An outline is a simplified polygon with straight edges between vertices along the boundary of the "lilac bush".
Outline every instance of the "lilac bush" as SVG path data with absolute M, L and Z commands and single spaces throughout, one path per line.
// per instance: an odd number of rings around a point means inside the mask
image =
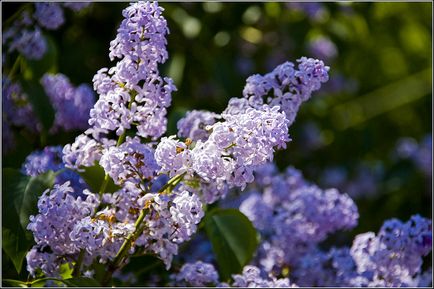
M 274 161 L 277 151 L 286 149 L 291 141 L 290 130 L 303 103 L 308 101 L 329 79 L 329 67 L 321 60 L 302 56 L 294 63 L 286 61 L 267 74 L 249 76 L 239 98 L 232 97 L 224 110 L 218 113 L 204 110 L 191 110 L 177 122 L 177 134 L 166 135 L 168 123 L 167 115 L 176 87 L 171 78 L 160 75 L 159 66 L 169 58 L 166 38 L 169 31 L 163 8 L 156 2 L 139 1 L 131 4 L 121 12 L 123 17 L 114 40 L 109 44 L 109 59 L 114 62 L 112 67 L 99 69 L 93 78 L 93 88 L 97 95 L 96 101 L 90 88 L 85 84 L 75 87 L 64 74 L 45 74 L 40 81 L 55 110 L 55 117 L 50 131 L 77 130 L 83 132 L 65 146 L 49 146 L 29 154 L 20 171 L 32 180 L 54 171 L 53 185 L 38 193 L 37 210 L 30 215 L 26 229 L 32 233 L 34 244 L 26 255 L 26 267 L 33 281 L 24 282 L 50 281 L 68 285 L 78 277 L 105 286 L 115 285 L 116 278 L 137 285 L 206 286 L 229 287 L 367 286 L 422 286 L 430 282 L 428 272 L 422 269 L 423 259 L 431 252 L 432 238 L 431 221 L 416 214 L 404 223 L 396 219 L 387 220 L 377 234 L 370 232 L 357 235 L 350 247 L 324 249 L 323 243 L 336 232 L 353 230 L 358 224 L 359 210 L 349 194 L 330 187 L 323 188 L 306 179 L 301 171 L 291 166 L 281 172 Z M 38 131 L 38 122 L 28 120 L 22 123 L 13 123 L 13 115 L 20 114 L 30 119 L 34 118 L 33 111 L 19 85 L 3 78 L 5 116 L 16 126 L 34 125 L 30 129 Z M 62 6 L 77 11 L 86 4 L 36 3 L 33 17 L 42 28 L 57 29 L 64 21 Z M 135 258 L 151 256 L 156 260 L 142 271 L 151 275 L 147 281 L 125 272 Z M 422 157 L 431 143 L 426 142 L 417 154 L 412 145 L 401 150 L 414 157 L 416 163 L 426 170 L 428 162 Z M 32 50 L 37 56 L 21 51 L 17 43 L 24 40 L 21 36 L 9 46 L 30 58 L 40 58 L 43 48 Z M 312 17 L 320 13 L 321 5 L 288 5 L 289 8 L 309 10 Z M 335 51 L 324 43 L 316 43 L 316 49 L 326 57 L 334 57 Z M 343 178 L 338 170 L 324 177 L 333 185 Z M 10 29 L 22 29 L 33 19 L 22 20 Z M 159 274 L 150 272 L 155 264 L 163 268 Z M 239 264 L 222 263 L 222 259 L 235 260 Z M 68 270 L 72 277 L 65 278 L 64 270 Z

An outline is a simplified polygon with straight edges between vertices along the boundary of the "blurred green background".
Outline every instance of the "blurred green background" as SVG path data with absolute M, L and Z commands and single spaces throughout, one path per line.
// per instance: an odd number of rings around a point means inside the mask
M 276 154 L 275 161 L 282 170 L 290 164 L 301 170 L 308 180 L 325 185 L 324 175 L 327 170 L 338 167 L 345 171 L 347 179 L 355 179 L 361 165 L 369 176 L 364 183 L 373 182 L 370 194 L 359 194 L 356 199 L 361 215 L 359 225 L 350 235 L 368 231 L 377 231 L 385 219 L 395 217 L 405 221 L 416 212 L 426 217 L 431 216 L 431 176 L 424 175 L 411 161 L 394 159 L 393 153 L 400 137 L 412 137 L 418 141 L 431 131 L 432 107 L 432 3 L 313 3 L 309 4 L 279 3 L 221 3 L 217 2 L 195 3 L 161 3 L 170 31 L 168 38 L 169 59 L 161 68 L 161 74 L 171 76 L 179 90 L 173 94 L 173 103 L 169 113 L 168 134 L 176 134 L 176 122 L 189 109 L 204 109 L 221 113 L 230 97 L 240 97 L 247 77 L 256 73 L 265 74 L 284 61 L 294 61 L 302 56 L 315 57 L 311 47 L 315 39 L 328 38 L 333 46 L 324 60 L 330 67 L 330 81 L 307 102 L 303 105 L 295 122 L 290 128 L 292 141 L 286 150 Z M 65 9 L 66 22 L 59 30 L 47 32 L 57 44 L 57 71 L 67 75 L 75 85 L 83 83 L 92 84 L 92 77 L 101 67 L 112 67 L 108 56 L 110 40 L 114 39 L 122 17 L 121 12 L 129 3 L 95 3 L 77 14 Z M 14 152 L 3 156 L 3 167 L 19 167 L 30 152 L 42 148 L 38 138 L 28 139 L 21 137 Z M 80 132 L 49 135 L 47 145 L 65 144 L 72 141 Z M 3 22 L 23 4 L 3 3 Z

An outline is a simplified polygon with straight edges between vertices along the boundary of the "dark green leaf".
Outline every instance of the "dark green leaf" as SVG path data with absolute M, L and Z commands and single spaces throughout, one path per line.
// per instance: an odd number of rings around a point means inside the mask
M 240 273 L 242 269 L 251 259 L 256 250 L 258 242 L 256 230 L 246 216 L 237 210 L 233 209 L 217 209 L 210 212 L 205 218 L 205 228 L 212 245 L 219 267 L 220 274 L 223 280 L 228 280 L 232 274 Z
M 49 98 L 46 94 L 42 86 L 39 82 L 39 79 L 35 80 L 23 80 L 20 82 L 24 91 L 26 94 L 32 106 L 33 110 L 47 132 L 50 129 L 54 121 L 55 116 L 55 112 L 53 106 L 52 108 L 51 102 Z
M 35 177 L 26 176 L 20 173 L 18 170 L 5 168 L 3 171 L 3 187 L 2 185 L 5 206 L 4 207 L 5 211 L 3 217 L 4 222 L 3 225 L 9 228 L 13 228 L 17 223 L 15 222 L 19 221 L 19 222 L 25 231 L 29 220 L 29 216 L 37 213 L 37 202 L 40 195 L 47 189 L 53 186 L 54 183 L 55 173 L 51 171 Z M 20 220 L 13 220 L 9 216 L 6 218 L 5 214 L 12 216 L 12 204 L 19 219 Z
M 21 272 L 23 261 L 28 251 L 32 247 L 33 241 L 28 239 L 24 231 L 20 225 L 16 225 L 13 229 L 2 227 L 2 247 L 7 256 L 9 257 L 13 264 L 18 274 Z
M 105 173 L 103 168 L 98 164 L 93 165 L 95 166 L 89 167 L 84 167 L 84 172 L 78 172 L 90 187 L 94 193 L 98 193 L 100 189 L 105 177 Z M 120 189 L 120 187 L 115 184 L 114 184 L 113 180 L 109 177 L 107 185 L 105 191 L 111 193 L 116 191 Z
M 21 271 L 23 261 L 27 252 L 31 247 L 33 243 L 32 237 L 26 229 L 29 220 L 29 216 L 37 213 L 37 202 L 38 198 L 45 190 L 53 185 L 54 179 L 54 173 L 50 172 L 36 177 L 23 176 L 18 170 L 5 168 L 2 175 L 3 181 L 2 189 L 3 193 L 3 210 L 2 214 L 3 222 L 2 232 L 3 238 L 3 249 L 12 261 L 18 273 Z
M 67 286 L 72 287 L 101 287 L 101 286 L 96 280 L 92 278 L 81 277 L 77 277 L 75 278 L 71 278 L 63 280 L 63 281 Z

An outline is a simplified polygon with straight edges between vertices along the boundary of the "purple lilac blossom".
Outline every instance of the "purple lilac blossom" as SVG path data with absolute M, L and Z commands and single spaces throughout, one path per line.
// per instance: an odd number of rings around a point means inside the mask
M 338 287 L 411 287 L 429 285 L 432 281 L 432 276 L 421 270 L 422 258 L 431 251 L 432 237 L 431 221 L 415 214 L 408 222 L 404 223 L 396 219 L 387 220 L 382 227 L 377 235 L 372 232 L 357 235 L 351 248 L 332 248 L 327 252 L 322 251 L 315 247 L 303 256 L 294 266 L 294 271 L 291 276 L 298 285 L 309 287 L 315 286 Z
M 33 60 L 37 60 L 41 59 L 47 50 L 47 43 L 40 29 L 36 26 L 34 30 L 24 29 L 19 30 L 15 35 L 10 44 L 9 48 L 9 52 L 16 50 L 27 58 Z
M 143 233 L 136 241 L 136 245 L 140 246 L 144 245 L 146 251 L 157 255 L 164 263 L 169 270 L 174 255 L 178 254 L 178 244 L 182 243 L 190 239 L 197 229 L 197 225 L 204 215 L 199 197 L 186 191 L 179 192 L 175 191 L 171 195 L 157 194 L 147 194 L 138 200 L 139 204 L 146 205 L 148 202 L 150 211 L 146 216 L 144 221 L 147 225 Z
M 89 112 L 93 105 L 95 97 L 90 87 L 84 84 L 81 85 L 76 88 L 71 84 L 68 78 L 64 75 L 59 73 L 55 75 L 46 74 L 42 77 L 41 82 L 55 109 L 55 119 L 51 131 L 56 131 L 60 128 L 66 131 L 77 129 L 78 130 L 83 130 L 88 128 L 88 124 Z
M 233 114 L 240 111 L 244 111 L 249 107 L 253 107 L 258 108 L 265 104 L 272 106 L 279 106 L 281 111 L 285 112 L 288 121 L 288 126 L 292 124 L 294 120 L 302 102 L 307 101 L 311 96 L 312 92 L 319 90 L 322 84 L 328 81 L 328 75 L 329 67 L 324 65 L 322 61 L 311 58 L 303 57 L 297 60 L 298 64 L 298 69 L 295 68 L 294 64 L 290 62 L 286 62 L 278 66 L 270 73 L 263 76 L 258 74 L 253 75 L 249 77 L 243 91 L 243 96 L 248 102 L 230 100 L 228 106 L 223 114 Z M 236 108 L 233 108 L 234 104 Z
M 238 115 L 223 115 L 224 121 L 218 122 L 211 126 L 212 131 L 208 139 L 204 142 L 200 140 L 196 142 L 194 148 L 190 151 L 185 143 L 181 143 L 172 136 L 168 138 L 163 138 L 156 148 L 155 159 L 161 167 L 161 172 L 168 172 L 170 176 L 185 172 L 197 174 L 205 183 L 226 181 L 230 187 L 236 186 L 242 188 L 254 180 L 253 173 L 254 168 L 272 159 L 275 149 L 284 148 L 289 140 L 286 116 L 279 111 L 278 107 L 271 108 L 265 105 L 260 109 L 248 108 L 245 113 Z
M 125 142 L 117 147 L 112 146 L 104 150 L 100 160 L 100 164 L 106 172 L 112 178 L 116 184 L 122 184 L 127 181 L 136 183 L 140 183 L 146 179 L 150 179 L 155 176 L 159 168 L 154 158 L 154 150 L 149 146 L 141 143 L 138 137 L 131 138 L 127 137 Z
M 290 282 L 288 278 L 276 279 L 275 277 L 267 278 L 263 278 L 261 272 L 259 268 L 255 266 L 248 265 L 243 268 L 242 274 L 238 274 L 232 275 L 233 283 L 228 287 L 245 287 L 243 288 L 252 287 L 258 287 L 269 288 L 267 287 L 273 288 L 298 287 L 297 285 L 293 284 L 290 285 Z
M 219 276 L 216 270 L 212 264 L 205 263 L 201 261 L 198 261 L 194 263 L 187 263 L 183 265 L 178 273 L 171 276 L 176 286 L 190 286 L 197 287 L 210 286 L 214 286 L 218 284 Z
M 55 179 L 55 184 L 62 184 L 66 182 L 66 181 L 70 181 L 73 192 L 73 197 L 80 196 L 84 197 L 82 193 L 84 189 L 88 188 L 84 180 L 75 172 L 68 169 L 65 169 L 65 165 L 62 160 L 62 146 L 47 146 L 41 151 L 36 151 L 27 156 L 25 161 L 22 166 L 21 170 L 25 175 L 32 176 L 37 176 L 41 174 L 45 173 L 50 170 L 56 172 L 61 170 L 65 170 L 57 175 Z
M 104 149 L 115 145 L 117 141 L 106 139 L 108 138 L 102 138 L 98 141 L 92 137 L 88 135 L 92 133 L 91 129 L 86 131 L 86 132 L 76 137 L 75 141 L 71 144 L 65 145 L 63 149 L 63 161 L 66 167 L 71 169 L 80 170 L 84 167 L 90 167 L 96 164 L 94 163 L 100 160 L 102 153 Z
M 121 24 L 116 37 L 110 44 L 110 59 L 120 58 L 116 66 L 109 69 L 104 68 L 99 70 L 93 79 L 95 88 L 101 96 L 90 113 L 89 124 L 104 133 L 115 130 L 117 135 L 121 135 L 133 125 L 137 127 L 137 136 L 158 138 L 166 131 L 167 121 L 166 117 L 167 109 L 171 102 L 171 93 L 176 90 L 172 80 L 166 77 L 162 78 L 158 73 L 158 63 L 164 63 L 168 56 L 166 48 L 167 41 L 165 37 L 168 32 L 167 24 L 162 15 L 163 8 L 159 7 L 157 2 L 138 2 L 132 4 L 123 11 L 124 19 Z
M 99 204 L 97 196 L 86 190 L 84 193 L 87 197 L 83 200 L 80 196 L 76 200 L 71 194 L 73 190 L 68 182 L 61 185 L 55 184 L 52 190 L 46 190 L 38 200 L 38 208 L 39 214 L 30 216 L 30 221 L 27 227 L 28 230 L 32 231 L 36 244 L 27 256 L 29 272 L 35 272 L 35 266 L 39 267 L 44 270 L 44 266 L 48 266 L 44 273 L 51 277 L 56 274 L 50 266 L 54 266 L 57 268 L 62 259 L 60 256 L 74 255 L 79 252 L 80 248 L 73 243 L 69 235 L 78 221 L 90 215 Z M 56 258 L 50 255 L 36 253 L 46 246 L 52 254 L 56 255 Z M 41 259 L 33 260 L 35 254 Z M 56 260 L 53 264 L 45 263 Z
M 177 124 L 178 132 L 178 136 L 184 138 L 189 138 L 194 141 L 200 140 L 205 141 L 209 136 L 210 132 L 208 129 L 209 126 L 214 124 L 219 117 L 219 115 L 208 111 L 202 110 L 193 110 L 188 112 L 187 112 L 185 117 L 180 119 Z
M 273 174 L 276 170 L 271 164 L 258 170 L 258 179 L 264 184 L 262 188 L 258 183 L 249 190 L 250 194 L 248 198 L 244 200 L 240 206 L 240 211 L 246 215 L 260 232 L 264 240 L 258 251 L 256 261 L 268 271 L 279 270 L 288 265 L 293 265 L 314 246 L 325 239 L 330 234 L 342 229 L 347 230 L 353 228 L 357 223 L 358 215 L 357 208 L 352 200 L 345 194 L 341 194 L 335 189 L 322 190 L 316 186 L 305 181 L 300 172 L 290 166 L 283 175 Z
M 35 3 L 35 10 L 34 17 L 41 26 L 49 29 L 54 30 L 60 27 L 64 23 L 64 19 L 63 10 L 59 3 L 52 2 L 50 3 Z
M 332 60 L 336 57 L 338 53 L 336 45 L 328 38 L 323 36 L 314 39 L 309 42 L 308 47 L 309 52 L 311 53 L 313 57 L 326 60 Z

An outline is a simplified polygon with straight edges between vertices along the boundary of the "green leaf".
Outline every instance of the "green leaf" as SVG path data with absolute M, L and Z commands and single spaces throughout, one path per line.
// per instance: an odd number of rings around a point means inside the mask
M 24 287 L 22 288 L 28 287 L 26 283 L 26 282 L 21 281 L 17 280 L 9 279 L 3 279 L 2 286 L 9 287 Z
M 33 239 L 31 235 L 26 229 L 29 220 L 29 216 L 37 213 L 37 202 L 38 198 L 45 190 L 53 185 L 54 181 L 54 173 L 50 171 L 45 174 L 35 177 L 31 177 L 23 175 L 17 170 L 7 168 L 3 170 L 2 178 L 3 180 L 2 188 L 3 196 L 3 209 L 2 214 L 3 222 L 2 226 L 3 248 L 6 254 L 12 261 L 17 272 L 21 272 L 23 262 L 28 250 L 33 246 Z
M 90 187 L 94 193 L 98 193 L 104 180 L 105 176 L 105 174 L 104 169 L 98 164 L 93 165 L 95 166 L 89 167 L 84 167 L 84 172 L 78 172 L 81 176 L 86 182 Z M 108 177 L 108 182 L 106 187 L 105 192 L 111 193 L 116 191 L 120 189 L 120 187 L 116 185 L 110 177 Z
M 82 277 L 78 277 L 74 278 L 71 278 L 63 280 L 64 283 L 69 287 L 101 287 L 101 286 L 96 280 L 92 278 Z
M 21 226 L 17 225 L 13 229 L 2 227 L 2 247 L 7 256 L 9 257 L 13 264 L 18 274 L 21 272 L 23 261 L 28 251 L 32 246 L 33 243 L 32 240 L 29 240 Z
M 68 279 L 73 277 L 72 274 L 74 269 L 73 266 L 69 263 L 65 263 L 61 265 L 59 269 L 59 273 L 62 279 Z
M 242 269 L 252 258 L 258 244 L 257 232 L 248 218 L 236 209 L 217 209 L 210 212 L 205 218 L 205 230 L 211 242 L 214 253 L 216 257 L 219 268 L 220 274 L 223 280 L 228 280 L 232 274 L 240 273 Z
M 25 230 L 29 221 L 29 216 L 37 213 L 37 200 L 44 190 L 52 186 L 54 181 L 54 172 L 49 172 L 37 177 L 30 177 L 21 174 L 18 170 L 5 168 L 3 171 L 3 183 L 2 187 L 3 193 L 3 225 L 2 229 L 3 241 L 3 248 L 5 252 L 11 259 L 18 273 L 20 273 L 23 260 L 27 252 L 31 247 L 33 243 L 32 236 Z M 21 226 L 17 225 L 18 222 Z
M 55 173 L 51 171 L 48 172 L 35 177 L 26 176 L 20 173 L 18 170 L 7 168 L 3 170 L 3 187 L 2 185 L 4 200 L 4 208 L 6 211 L 3 216 L 4 224 L 9 228 L 16 226 L 16 221 L 19 221 L 23 229 L 26 230 L 30 215 L 35 215 L 37 212 L 37 203 L 38 199 L 46 189 L 51 188 L 54 183 Z M 11 210 L 15 209 L 15 211 L 18 216 L 19 220 L 14 220 L 8 216 L 13 215 Z

